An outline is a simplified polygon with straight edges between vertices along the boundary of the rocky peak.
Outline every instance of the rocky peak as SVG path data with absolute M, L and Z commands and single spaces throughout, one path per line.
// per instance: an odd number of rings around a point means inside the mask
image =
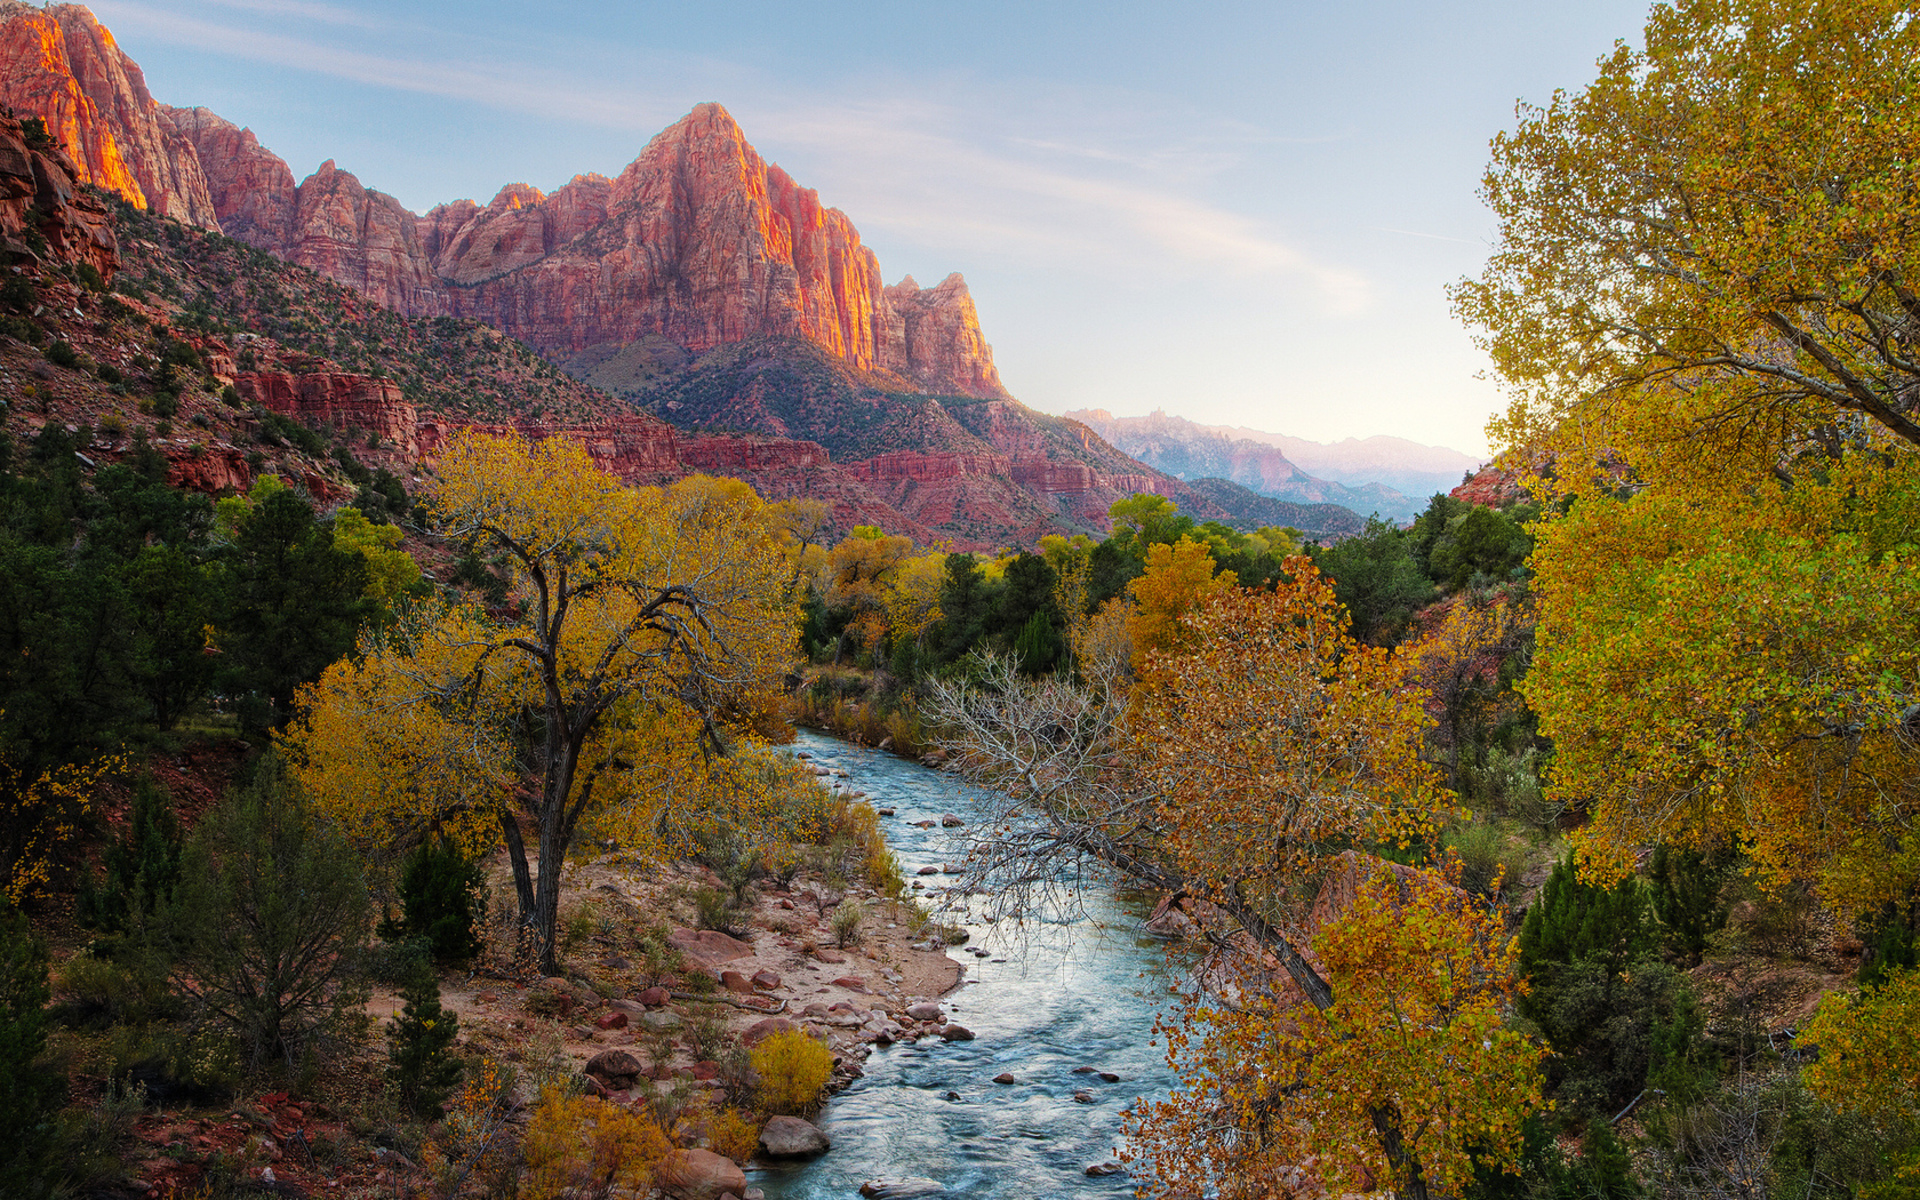
M 143 73 L 83 5 L 57 5 L 43 9 L 14 2 L 0 8 L 0 100 L 19 115 L 41 117 L 50 133 L 72 156 L 78 181 L 115 192 L 133 204 L 206 228 L 220 228 L 193 142 L 171 126 L 146 88 Z
M 262 146 L 250 129 L 240 128 L 203 107 L 181 108 L 161 106 L 161 113 L 173 129 L 184 135 L 194 145 L 222 233 L 267 252 L 285 255 L 291 245 L 297 198 L 293 174 L 286 162 Z

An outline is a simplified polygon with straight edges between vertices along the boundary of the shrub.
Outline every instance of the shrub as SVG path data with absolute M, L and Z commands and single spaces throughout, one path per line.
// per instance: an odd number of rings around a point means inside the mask
M 58 366 L 69 369 L 77 368 L 79 364 L 79 356 L 74 347 L 64 340 L 56 340 L 46 347 L 44 354 L 48 360 Z
M 131 819 L 126 833 L 105 852 L 103 877 L 97 886 L 90 880 L 81 887 L 76 903 L 76 915 L 82 926 L 109 935 L 124 934 L 132 923 L 142 923 L 173 896 L 181 871 L 182 834 L 167 792 L 149 777 L 136 782 Z M 110 951 L 117 939 L 107 944 Z
M 1726 924 L 1730 910 L 1722 894 L 1734 859 L 1730 848 L 1707 854 L 1691 848 L 1674 849 L 1662 843 L 1655 848 L 1649 872 L 1652 907 L 1663 925 L 1670 948 L 1690 966 L 1699 965 L 1710 938 Z
M 467 960 L 481 948 L 474 931 L 476 913 L 481 906 L 482 864 L 463 855 L 458 847 L 441 839 L 422 844 L 408 859 L 403 869 L 399 888 L 402 907 L 401 931 L 406 938 L 425 940 L 437 961 Z M 381 930 L 386 937 L 393 933 L 390 928 Z
M 760 1098 L 763 1107 L 771 1114 L 805 1115 L 816 1109 L 832 1071 L 832 1053 L 826 1046 L 803 1031 L 790 1030 L 772 1034 L 753 1049 L 750 1056 L 753 1068 L 760 1078 Z
M 48 962 L 45 948 L 31 935 L 24 917 L 6 908 L 0 910 L 0 1125 L 8 1135 L 0 1141 L 0 1194 L 25 1198 L 46 1195 L 50 1189 L 51 1161 L 57 1135 L 56 1118 L 64 1097 L 65 1080 L 35 1065 L 45 1044 L 48 991 Z
M 1459 885 L 1475 895 L 1490 899 L 1518 875 L 1519 854 L 1499 828 L 1484 821 L 1477 820 L 1455 826 L 1446 832 L 1443 842 L 1460 860 Z
M 208 813 L 186 843 L 175 898 L 160 918 L 177 988 L 237 1038 L 249 1063 L 257 1067 L 277 1058 L 292 1067 L 303 1054 L 362 1015 L 364 988 L 354 980 L 353 955 L 370 930 L 369 900 L 355 857 L 338 832 L 312 815 L 284 783 L 276 760 L 262 763 L 254 782 Z
M 402 1108 L 422 1118 L 435 1118 L 464 1071 L 461 1063 L 450 1051 L 458 1031 L 458 1017 L 441 1008 L 439 982 L 429 961 L 420 957 L 401 994 L 406 1004 L 389 1031 L 389 1065 L 385 1076 Z
M 863 914 L 861 907 L 855 899 L 847 898 L 837 907 L 831 919 L 831 928 L 836 940 L 836 944 L 842 947 L 851 945 L 858 941 L 860 936 L 860 927 Z
M 709 1146 L 714 1152 L 739 1162 L 746 1162 L 757 1150 L 760 1124 L 734 1107 L 727 1106 L 714 1113 L 707 1121 Z
M 628 1109 L 587 1096 L 570 1096 L 558 1087 L 544 1088 L 523 1143 L 524 1168 L 519 1187 L 522 1200 L 583 1200 L 605 1197 L 617 1190 L 630 1194 L 646 1194 L 655 1164 L 672 1148 L 665 1132 L 652 1120 Z

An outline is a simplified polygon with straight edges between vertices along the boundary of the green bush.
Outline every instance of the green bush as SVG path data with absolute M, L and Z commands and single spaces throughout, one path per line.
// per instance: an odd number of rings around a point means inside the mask
M 0 1127 L 7 1131 L 0 1143 L 0 1196 L 28 1198 L 51 1194 L 52 1168 L 58 1133 L 57 1116 L 64 1098 L 66 1080 L 35 1063 L 45 1046 L 48 997 L 48 960 L 44 946 L 32 936 L 23 915 L 0 908 Z
M 465 856 L 454 844 L 438 839 L 422 844 L 404 865 L 399 887 L 403 914 L 399 929 L 383 924 L 382 936 L 425 940 L 436 961 L 463 961 L 479 951 L 480 943 L 474 932 L 484 874 L 482 864 Z
M 76 916 L 81 925 L 105 935 L 98 946 L 111 957 L 131 925 L 143 925 L 159 906 L 170 900 L 181 875 L 182 834 L 167 791 L 149 777 L 136 782 L 131 820 L 123 837 L 108 848 L 104 858 L 104 874 L 97 884 L 92 879 L 83 884 L 76 899 Z
M 419 956 L 401 993 L 405 1004 L 389 1032 L 389 1064 L 385 1077 L 402 1109 L 425 1119 L 435 1118 L 464 1071 L 462 1064 L 451 1052 L 458 1030 L 458 1017 L 441 1008 L 439 982 L 429 961 Z
M 1699 965 L 1711 937 L 1725 925 L 1730 911 L 1722 892 L 1735 859 L 1730 848 L 1705 853 L 1691 848 L 1676 849 L 1663 844 L 1655 848 L 1649 874 L 1652 907 L 1663 925 L 1670 950 L 1690 966 Z
M 56 340 L 45 348 L 44 355 L 48 360 L 58 366 L 69 369 L 76 369 L 79 364 L 79 356 L 74 347 L 64 340 Z
M 309 812 L 284 781 L 277 759 L 260 764 L 254 782 L 208 813 L 187 841 L 174 900 L 157 921 L 172 959 L 174 986 L 236 1039 L 245 1061 L 256 1069 L 276 1061 L 290 1068 L 362 1016 L 365 992 L 353 969 L 356 952 L 370 929 L 370 904 L 357 859 L 338 832 Z

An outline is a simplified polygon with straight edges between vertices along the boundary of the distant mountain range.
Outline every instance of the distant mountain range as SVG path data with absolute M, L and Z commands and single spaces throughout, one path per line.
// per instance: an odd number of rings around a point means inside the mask
M 1240 427 L 1205 426 L 1158 410 L 1144 417 L 1116 417 L 1103 409 L 1088 409 L 1067 413 L 1124 452 L 1187 482 L 1217 476 L 1261 494 L 1298 503 L 1333 503 L 1358 513 L 1407 522 L 1424 509 L 1433 493 L 1449 491 L 1480 466 L 1479 460 L 1453 450 L 1388 436 L 1344 440 L 1333 445 Z
M 72 175 L 143 210 L 225 236 L 350 288 L 372 304 L 418 324 L 407 326 L 427 344 L 471 346 L 463 325 L 475 320 L 521 342 L 591 387 L 565 390 L 536 370 L 515 372 L 530 388 L 515 406 L 518 385 L 450 395 L 427 366 L 393 363 L 379 345 L 336 325 L 326 366 L 365 365 L 428 423 L 484 420 L 524 428 L 604 428 L 653 414 L 707 447 L 690 457 L 649 431 L 647 454 L 617 453 L 607 463 L 708 470 L 749 478 L 768 495 L 830 495 L 840 525 L 875 523 L 971 549 L 1030 544 L 1045 533 L 1105 532 L 1107 505 L 1132 491 L 1164 493 L 1195 517 L 1241 524 L 1289 524 L 1323 539 L 1353 531 L 1374 493 L 1322 483 L 1282 495 L 1229 476 L 1198 488 L 1175 472 L 1136 460 L 1081 422 L 1039 414 L 1007 395 L 960 275 L 924 289 L 910 277 L 888 286 L 850 219 L 761 157 L 722 106 L 704 103 L 655 138 L 617 178 L 584 173 L 551 192 L 510 182 L 485 205 L 462 199 L 416 215 L 329 161 L 302 181 L 249 131 L 204 108 L 163 106 L 148 93 L 141 70 L 85 7 L 0 1 L 0 101 L 22 118 L 38 118 L 71 159 Z M 235 335 L 298 343 L 307 332 L 240 325 Z M 271 324 L 272 306 L 226 305 L 238 320 Z M 722 434 L 757 439 L 721 453 L 708 439 Z M 205 262 L 221 256 L 209 245 L 194 251 Z

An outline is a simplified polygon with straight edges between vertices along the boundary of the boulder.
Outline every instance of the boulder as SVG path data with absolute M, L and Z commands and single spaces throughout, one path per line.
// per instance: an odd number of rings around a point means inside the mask
M 937 1181 L 923 1177 L 881 1177 L 863 1183 L 859 1189 L 860 1195 L 870 1200 L 906 1200 L 911 1197 L 939 1195 L 946 1192 L 945 1186 Z
M 682 1027 L 683 1019 L 679 1013 L 668 1009 L 646 1012 L 639 1019 L 639 1025 L 650 1032 L 660 1033 L 676 1031 Z
M 607 1049 L 596 1054 L 584 1065 L 583 1072 L 600 1080 L 612 1089 L 617 1090 L 632 1086 L 641 1072 L 641 1064 L 631 1053 L 620 1049 Z
M 750 1025 L 740 1035 L 741 1044 L 752 1047 L 776 1033 L 786 1032 L 801 1028 L 799 1024 L 789 1018 L 776 1016 L 765 1018 Z
M 646 1007 L 655 1008 L 663 1006 L 672 999 L 668 989 L 658 986 L 653 986 L 640 991 L 635 997 L 635 1001 L 639 1004 Z
M 759 1134 L 758 1148 L 760 1153 L 771 1158 L 812 1158 L 824 1153 L 831 1147 L 830 1139 L 813 1124 L 801 1118 L 790 1116 L 775 1116 L 768 1119 Z
M 941 819 L 941 826 L 948 828 L 957 828 L 965 825 L 964 820 L 953 814 L 944 814 Z
M 738 994 L 751 994 L 755 991 L 754 984 L 749 979 L 738 971 L 732 970 L 725 970 L 720 973 L 719 982 L 725 990 Z
M 865 994 L 868 990 L 864 979 L 860 977 L 848 976 L 842 976 L 831 981 L 833 986 Z
M 993 1078 L 993 1083 L 1004 1085 L 1010 1085 L 1017 1082 L 1016 1077 L 1010 1073 L 1001 1073 Z
M 921 1001 L 908 1006 L 905 1011 L 907 1016 L 918 1021 L 937 1021 L 944 1020 L 944 1014 L 939 1004 L 931 1001 Z
M 654 1182 L 667 1196 L 680 1200 L 718 1200 L 724 1194 L 740 1195 L 746 1188 L 746 1179 L 740 1167 L 728 1158 L 704 1149 L 677 1149 L 669 1151 L 654 1167 Z
M 813 955 L 819 962 L 831 965 L 842 965 L 848 961 L 846 955 L 838 951 L 824 948 L 818 948 L 813 951 Z
M 976 1035 L 964 1026 L 950 1022 L 941 1028 L 939 1036 L 948 1041 L 974 1040 Z
M 751 978 L 751 983 L 755 988 L 767 990 L 776 990 L 782 986 L 782 980 L 779 975 L 768 969 L 762 969 L 754 974 Z
M 751 955 L 754 951 L 750 944 L 715 930 L 692 931 L 683 929 L 674 929 L 669 932 L 668 943 L 679 951 L 688 960 L 702 966 L 716 967 L 735 959 Z
M 608 1031 L 626 1028 L 629 1022 L 628 1016 L 624 1011 L 614 1010 L 603 1015 L 595 1020 L 595 1024 L 598 1029 Z
M 1110 1159 L 1086 1166 L 1084 1174 L 1089 1177 L 1103 1177 L 1126 1173 L 1126 1167 L 1116 1160 Z

